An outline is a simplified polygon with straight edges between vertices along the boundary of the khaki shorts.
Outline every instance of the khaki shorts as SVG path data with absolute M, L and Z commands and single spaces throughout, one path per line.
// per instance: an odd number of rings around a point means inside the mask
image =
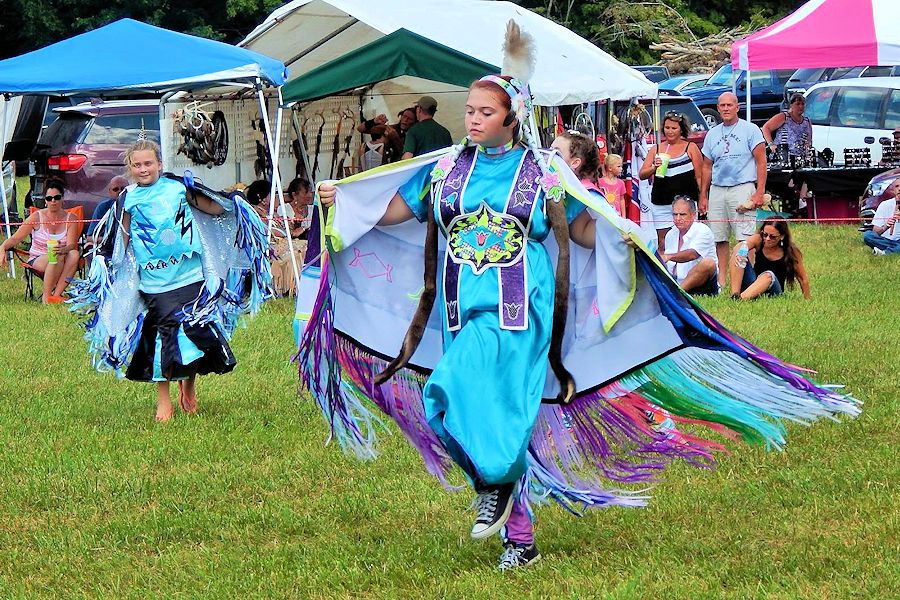
M 739 241 L 745 240 L 755 232 L 757 220 L 755 209 L 742 213 L 736 212 L 736 208 L 747 201 L 754 194 L 756 187 L 754 183 L 747 183 L 730 187 L 721 187 L 712 185 L 710 189 L 708 210 L 707 214 L 708 224 L 713 233 L 715 242 L 728 242 L 731 234 Z

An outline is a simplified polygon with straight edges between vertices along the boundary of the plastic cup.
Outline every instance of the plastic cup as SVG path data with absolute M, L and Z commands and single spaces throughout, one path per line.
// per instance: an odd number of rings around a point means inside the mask
M 661 164 L 657 168 L 655 172 L 656 176 L 664 177 L 666 175 L 670 158 L 670 155 L 661 152 L 656 155 L 661 159 Z
M 57 258 L 56 249 L 58 245 L 58 240 L 51 239 L 47 241 L 47 246 L 48 252 L 47 251 L 48 260 L 48 264 L 57 264 Z

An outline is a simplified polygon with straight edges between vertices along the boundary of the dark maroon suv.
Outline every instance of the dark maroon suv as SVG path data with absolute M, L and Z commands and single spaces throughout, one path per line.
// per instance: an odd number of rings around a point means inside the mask
M 159 103 L 155 100 L 125 100 L 88 103 L 56 109 L 57 117 L 43 132 L 32 155 L 35 166 L 35 175 L 32 187 L 35 204 L 43 207 L 43 182 L 49 177 L 59 177 L 66 185 L 64 204 L 66 208 L 83 204 L 85 216 L 89 217 L 98 203 L 107 198 L 107 184 L 113 176 L 124 174 L 124 150 L 137 139 L 142 128 L 149 139 L 159 142 Z

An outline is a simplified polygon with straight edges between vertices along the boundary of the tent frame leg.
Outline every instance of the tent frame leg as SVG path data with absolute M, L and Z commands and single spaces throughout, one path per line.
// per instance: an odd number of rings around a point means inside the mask
M 5 191 L 5 179 L 2 172 L 2 160 L 0 160 L 0 197 L 2 197 L 4 219 L 6 238 L 12 238 L 7 195 Z M 11 96 L 4 93 L 4 101 L 2 119 L 2 125 L 0 125 L 0 135 L 2 135 L 2 140 L 6 140 L 6 133 L 9 103 Z M 16 277 L 14 262 L 14 256 L 10 248 L 8 259 L 8 277 L 12 278 Z M 1 153 L 5 153 L 5 142 Z M 15 174 L 13 172 L 12 176 L 14 181 Z

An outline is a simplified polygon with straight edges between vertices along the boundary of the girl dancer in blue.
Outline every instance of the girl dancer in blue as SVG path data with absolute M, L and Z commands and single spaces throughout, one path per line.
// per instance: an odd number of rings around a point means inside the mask
M 125 160 L 136 185 L 126 192 L 122 225 L 137 260 L 140 274 L 140 294 L 148 309 L 137 349 L 126 372 L 126 377 L 133 381 L 157 381 L 157 422 L 168 421 L 175 414 L 170 395 L 170 381 L 179 381 L 179 404 L 186 414 L 197 411 L 196 374 L 225 373 L 234 369 L 236 361 L 227 342 L 214 323 L 192 325 L 180 322 L 179 313 L 182 307 L 198 299 L 204 280 L 201 258 L 202 248 L 199 234 L 194 229 L 191 207 L 216 216 L 224 212 L 223 207 L 201 194 L 188 194 L 184 184 L 171 179 L 161 179 L 162 165 L 159 147 L 153 141 L 139 140 L 127 150 Z
M 73 293 L 74 308 L 90 314 L 86 327 L 98 370 L 112 369 L 131 380 L 157 382 L 157 422 L 169 421 L 175 412 L 170 395 L 170 382 L 178 381 L 180 407 L 185 414 L 197 411 L 196 376 L 201 374 L 230 372 L 237 364 L 228 342 L 238 314 L 256 309 L 268 296 L 271 277 L 264 257 L 265 237 L 263 226 L 243 200 L 218 197 L 209 189 L 204 193 L 188 179 L 189 188 L 179 177 L 163 176 L 160 149 L 153 141 L 140 139 L 127 150 L 124 158 L 135 185 L 129 186 L 108 219 L 99 228 L 106 239 L 117 224 L 120 230 L 111 259 L 99 255 L 88 279 L 77 283 Z

